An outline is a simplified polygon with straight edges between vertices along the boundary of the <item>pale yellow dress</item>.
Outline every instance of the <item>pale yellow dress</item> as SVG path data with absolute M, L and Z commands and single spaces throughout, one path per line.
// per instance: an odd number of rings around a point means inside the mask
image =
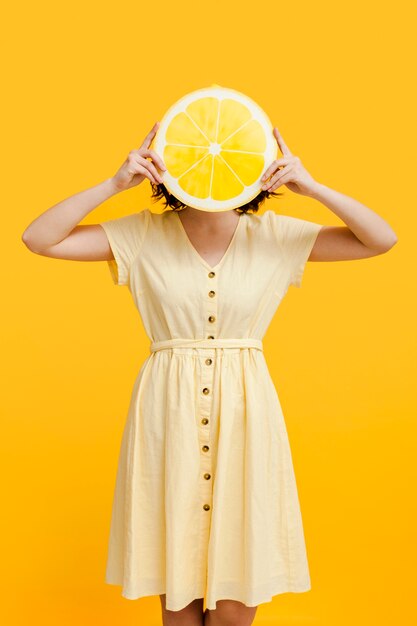
M 123 434 L 114 493 L 105 582 L 122 586 L 122 596 L 129 599 L 165 593 L 167 610 L 181 610 L 194 599 L 204 597 L 207 608 L 215 610 L 217 599 L 233 599 L 251 607 L 271 600 L 274 595 L 286 592 L 304 592 L 311 588 L 301 514 L 288 437 L 280 402 L 262 350 L 262 339 L 290 284 L 300 287 L 305 264 L 322 225 L 268 210 L 261 214 L 241 214 L 232 239 L 221 261 L 212 267 L 201 256 L 190 242 L 178 214 L 169 208 L 160 214 L 147 210 L 102 222 L 115 258 L 108 263 L 115 284 L 128 286 L 150 342 L 150 351 L 135 380 Z

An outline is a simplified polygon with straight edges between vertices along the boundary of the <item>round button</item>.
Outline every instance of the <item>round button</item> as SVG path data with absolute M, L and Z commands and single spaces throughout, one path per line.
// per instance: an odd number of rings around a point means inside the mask
M 211 271 L 208 273 L 209 278 L 210 277 L 211 278 L 215 276 L 215 272 Z
M 208 292 L 209 297 L 214 297 L 215 295 L 215 291 L 212 290 Z
M 210 335 L 206 338 L 210 339 L 214 339 L 214 336 Z
M 207 358 L 205 361 L 206 366 L 207 365 L 211 365 L 212 364 L 212 360 L 211 358 Z
M 203 394 L 207 395 L 208 393 L 209 395 L 209 389 L 207 388 L 203 388 Z
M 212 323 L 216 320 L 215 316 L 212 315 L 208 317 L 208 321 Z
M 207 480 L 211 478 L 211 475 L 209 473 L 205 473 L 204 476 L 205 479 Z
M 201 420 L 202 424 L 207 424 L 209 422 L 208 418 L 202 418 Z
M 205 452 L 209 450 L 209 446 L 205 445 L 203 445 L 202 448 L 203 451 Z
M 208 504 L 204 504 L 203 507 L 203 509 L 207 511 L 210 510 L 210 505 Z

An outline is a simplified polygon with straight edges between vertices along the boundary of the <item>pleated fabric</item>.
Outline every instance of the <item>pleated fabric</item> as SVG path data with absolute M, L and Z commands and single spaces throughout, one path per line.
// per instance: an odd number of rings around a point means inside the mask
M 305 265 L 322 225 L 268 210 L 262 214 L 241 214 L 232 239 L 220 263 L 211 267 L 191 244 L 178 214 L 170 209 L 161 214 L 145 211 L 102 222 L 115 258 L 108 262 L 113 283 L 128 286 L 150 342 L 150 353 L 142 365 L 134 383 L 119 454 L 110 527 L 105 582 L 121 586 L 123 597 L 130 599 L 166 593 L 166 608 L 177 612 L 196 598 L 205 598 L 206 607 L 214 610 L 218 599 L 235 599 L 251 607 L 270 601 L 278 593 L 308 591 L 311 587 L 300 506 L 289 443 L 281 405 L 264 356 L 262 339 L 290 284 L 300 288 Z

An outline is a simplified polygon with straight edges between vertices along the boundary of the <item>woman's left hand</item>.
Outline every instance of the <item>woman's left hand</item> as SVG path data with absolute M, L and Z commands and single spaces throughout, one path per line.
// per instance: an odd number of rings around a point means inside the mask
M 304 195 L 310 195 L 314 190 L 318 184 L 304 167 L 299 157 L 293 155 L 285 143 L 277 128 L 274 127 L 273 132 L 279 147 L 283 155 L 283 157 L 276 160 L 270 165 L 261 179 L 263 184 L 262 189 L 263 191 L 267 190 L 271 192 L 284 184 L 292 191 Z

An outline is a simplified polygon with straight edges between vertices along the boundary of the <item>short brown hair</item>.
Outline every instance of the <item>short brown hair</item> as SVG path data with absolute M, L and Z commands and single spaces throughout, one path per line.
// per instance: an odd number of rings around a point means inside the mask
M 151 182 L 152 192 L 151 198 L 155 202 L 163 198 L 164 198 L 164 208 L 171 207 L 172 210 L 179 211 L 188 206 L 179 200 L 167 190 L 164 184 L 155 184 Z M 262 190 L 257 196 L 247 203 L 235 209 L 238 213 L 245 213 L 249 211 L 256 213 L 258 210 L 260 205 L 267 199 L 271 197 L 278 197 L 285 194 L 282 192 L 270 192 L 266 190 Z

